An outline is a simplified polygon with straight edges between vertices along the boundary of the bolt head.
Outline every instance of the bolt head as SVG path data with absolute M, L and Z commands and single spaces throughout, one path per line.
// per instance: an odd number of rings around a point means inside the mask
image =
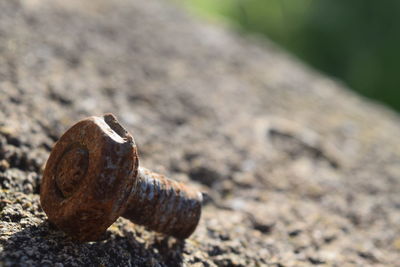
M 53 148 L 46 165 L 42 181 L 40 198 L 42 207 L 51 222 L 59 228 L 79 241 L 88 241 L 97 240 L 104 232 L 124 211 L 133 187 L 135 186 L 139 163 L 136 146 L 133 138 L 118 122 L 112 114 L 107 114 L 102 117 L 91 117 L 81 121 L 70 128 L 58 141 Z

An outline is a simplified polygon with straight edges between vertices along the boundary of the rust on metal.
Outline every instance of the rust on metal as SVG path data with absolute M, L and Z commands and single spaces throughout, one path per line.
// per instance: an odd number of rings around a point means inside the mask
M 201 193 L 182 184 L 138 166 L 139 162 L 136 145 L 132 136 L 123 128 L 112 114 L 107 114 L 101 117 L 91 117 L 81 121 L 70 128 L 58 141 L 55 145 L 46 164 L 41 187 L 41 204 L 50 221 L 62 230 L 76 239 L 82 241 L 88 241 L 97 240 L 112 223 L 121 215 L 137 224 L 144 225 L 149 229 L 182 239 L 189 237 L 195 229 L 200 219 L 202 197 Z
M 187 238 L 192 234 L 196 227 L 200 218 L 202 197 L 201 193 L 175 181 L 169 179 L 162 175 L 150 171 L 139 166 L 137 185 L 130 197 L 128 205 L 126 210 L 122 216 L 129 219 L 135 223 L 143 225 L 152 230 L 174 236 L 181 239 Z
M 80 183 L 85 176 L 87 171 L 88 163 L 88 152 L 86 148 L 81 146 L 78 144 L 73 144 L 68 148 L 67 148 L 60 160 L 57 166 L 56 174 L 55 178 L 57 187 L 61 192 L 65 199 L 69 197 L 79 188 Z

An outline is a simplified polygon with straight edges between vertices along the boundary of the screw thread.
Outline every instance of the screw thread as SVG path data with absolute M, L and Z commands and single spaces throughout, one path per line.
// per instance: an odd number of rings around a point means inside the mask
M 150 171 L 144 168 L 139 167 L 136 181 L 136 185 L 133 190 L 128 201 L 127 207 L 122 216 L 139 225 L 143 225 L 149 229 L 167 234 L 182 239 L 186 238 L 192 234 L 196 227 L 199 221 L 201 213 L 201 207 L 202 197 L 201 193 L 175 181 L 169 179 L 162 175 Z

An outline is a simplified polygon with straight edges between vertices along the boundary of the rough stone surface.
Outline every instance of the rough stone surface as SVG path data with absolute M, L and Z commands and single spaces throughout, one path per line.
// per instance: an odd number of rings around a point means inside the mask
M 345 90 L 342 85 L 309 69 L 269 43 L 247 40 L 226 31 L 194 20 L 170 2 L 160 0 L 70 1 L 2 0 L 0 7 L 0 266 L 11 266 L 211 266 L 396 266 L 400 261 L 400 121 L 398 116 Z M 49 224 L 39 204 L 39 195 L 41 172 L 54 142 L 72 123 L 90 115 L 100 115 L 107 112 L 113 112 L 135 137 L 143 165 L 208 192 L 200 223 L 195 233 L 184 242 L 150 232 L 123 219 L 118 219 L 100 242 L 76 243 Z

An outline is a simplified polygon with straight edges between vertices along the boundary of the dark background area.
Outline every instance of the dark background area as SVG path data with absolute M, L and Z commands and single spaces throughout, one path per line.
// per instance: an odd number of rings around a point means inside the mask
M 365 96 L 382 102 L 398 111 L 400 110 L 400 76 L 398 72 L 400 65 L 400 37 L 399 33 L 400 23 L 400 2 L 391 0 L 376 1 L 368 0 L 356 0 L 352 1 L 342 0 L 235 0 L 185 0 L 187 6 L 209 17 L 227 19 L 228 23 L 236 26 L 243 33 L 259 33 L 271 39 L 317 69 L 346 82 L 350 88 Z

